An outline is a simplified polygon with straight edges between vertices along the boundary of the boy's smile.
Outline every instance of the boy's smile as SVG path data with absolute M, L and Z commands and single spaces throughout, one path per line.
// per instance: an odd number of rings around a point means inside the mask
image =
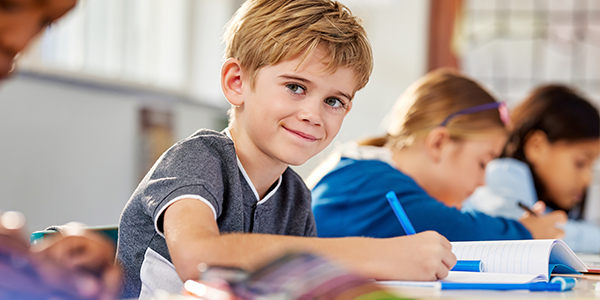
M 341 127 L 343 119 L 351 107 L 351 101 L 356 89 L 355 71 L 349 68 L 340 67 L 333 73 L 324 71 L 328 62 L 326 53 L 320 46 L 302 61 L 300 56 L 278 64 L 264 67 L 257 72 L 253 88 L 242 72 L 242 85 L 239 105 L 235 103 L 235 118 L 232 124 L 232 134 L 241 160 L 245 156 L 273 167 L 273 163 L 282 167 L 301 164 L 321 151 L 331 142 Z
M 283 128 L 287 130 L 291 133 L 298 136 L 303 139 L 305 139 L 308 141 L 314 141 L 318 140 L 317 138 L 309 134 L 304 133 L 300 131 L 298 131 L 288 128 L 284 125 L 282 125 Z

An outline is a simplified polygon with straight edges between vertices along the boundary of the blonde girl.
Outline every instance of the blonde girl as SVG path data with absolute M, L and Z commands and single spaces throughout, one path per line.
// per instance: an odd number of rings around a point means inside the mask
M 417 232 L 434 230 L 453 241 L 547 238 L 559 238 L 564 233 L 554 224 L 566 222 L 565 212 L 552 213 L 542 217 L 527 216 L 518 221 L 493 217 L 477 212 L 460 212 L 462 202 L 479 186 L 483 185 L 486 164 L 500 155 L 507 138 L 508 113 L 506 108 L 475 82 L 454 71 L 438 70 L 428 74 L 411 86 L 396 103 L 386 135 L 352 144 L 342 149 L 334 167 L 318 180 L 312 191 L 314 212 L 319 236 L 328 237 L 352 236 L 387 237 L 406 235 L 384 196 L 387 192 L 394 191 Z

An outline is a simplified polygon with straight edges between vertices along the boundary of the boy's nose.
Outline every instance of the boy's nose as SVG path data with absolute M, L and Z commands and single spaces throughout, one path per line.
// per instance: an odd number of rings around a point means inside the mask
M 316 101 L 305 101 L 304 105 L 298 114 L 298 117 L 301 121 L 308 122 L 313 125 L 321 126 L 322 122 L 321 114 L 320 110 L 321 108 L 320 104 L 321 102 L 319 101 L 315 104 Z

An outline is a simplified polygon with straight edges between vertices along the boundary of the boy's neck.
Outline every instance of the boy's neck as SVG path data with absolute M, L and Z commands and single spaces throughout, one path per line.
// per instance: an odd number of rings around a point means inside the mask
M 273 185 L 283 173 L 287 169 L 288 165 L 282 162 L 269 157 L 252 143 L 247 136 L 241 134 L 234 129 L 230 127 L 229 130 L 236 149 L 236 153 L 243 167 L 255 188 L 258 194 L 260 199 L 264 198 L 270 190 Z

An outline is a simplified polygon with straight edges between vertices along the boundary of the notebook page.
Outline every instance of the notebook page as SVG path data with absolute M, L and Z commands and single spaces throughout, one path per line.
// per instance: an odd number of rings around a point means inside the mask
M 452 242 L 452 251 L 459 260 L 482 260 L 485 272 L 498 273 L 511 273 L 522 274 L 543 275 L 546 281 L 548 278 L 548 266 L 550 251 L 554 240 L 516 240 L 512 241 L 496 241 L 474 242 Z
M 585 263 L 572 251 L 564 241 L 558 239 L 554 240 L 550 254 L 549 263 L 556 264 L 563 264 L 568 266 L 580 272 L 584 272 L 587 271 L 587 267 Z
M 445 282 L 470 283 L 527 283 L 532 282 L 545 281 L 543 276 L 531 274 L 519 274 L 497 273 L 486 273 L 472 272 L 450 271 L 447 277 L 440 281 Z

